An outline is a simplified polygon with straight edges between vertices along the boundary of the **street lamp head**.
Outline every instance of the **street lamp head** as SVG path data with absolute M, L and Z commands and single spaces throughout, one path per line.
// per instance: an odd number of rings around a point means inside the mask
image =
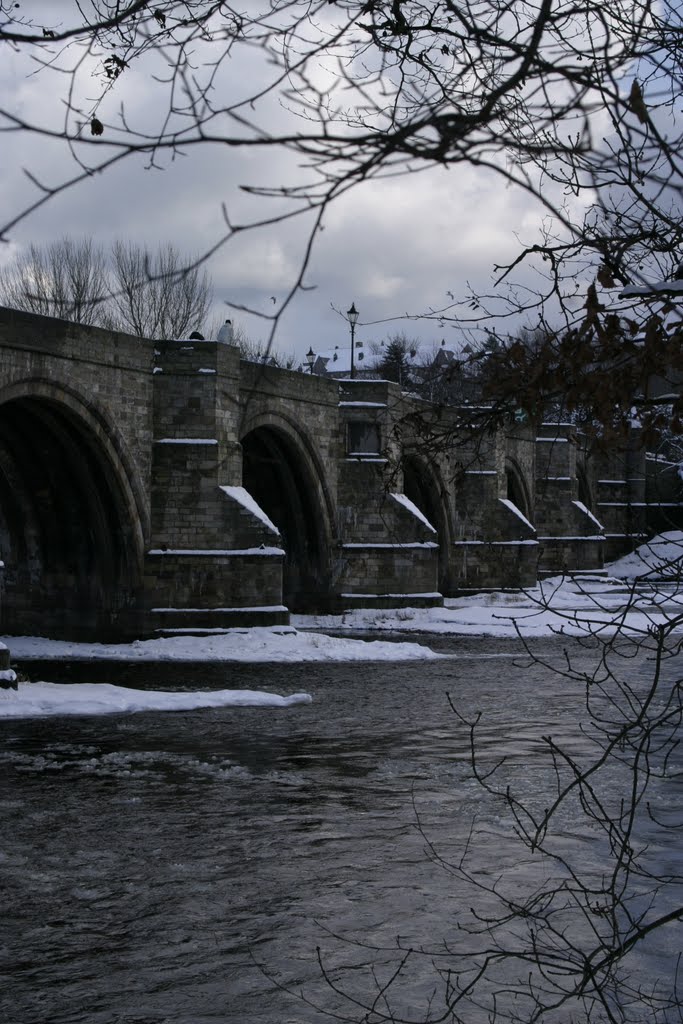
M 311 365 L 314 363 L 316 355 L 311 346 L 306 354 L 306 358 L 309 365 Z
M 354 341 L 355 327 L 360 313 L 355 309 L 355 301 L 347 312 L 347 318 L 350 325 L 351 339 L 351 379 L 355 378 L 354 349 Z

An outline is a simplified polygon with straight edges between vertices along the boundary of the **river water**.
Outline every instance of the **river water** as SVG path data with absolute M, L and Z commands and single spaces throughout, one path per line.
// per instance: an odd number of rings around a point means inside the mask
M 210 686 L 311 692 L 314 703 L 283 709 L 238 708 L 7 722 L 0 724 L 2 941 L 0 952 L 0 1015 L 10 1024 L 308 1024 L 329 1019 L 325 1011 L 341 1012 L 344 1020 L 366 1020 L 363 1010 L 332 990 L 339 985 L 355 999 L 382 985 L 397 963 L 396 944 L 440 951 L 445 940 L 460 954 L 470 940 L 458 928 L 472 897 L 442 862 L 460 858 L 474 821 L 478 824 L 472 862 L 484 876 L 519 867 L 500 804 L 484 797 L 469 771 L 469 736 L 448 706 L 448 693 L 467 716 L 483 711 L 479 748 L 484 756 L 510 756 L 510 778 L 532 791 L 542 784 L 539 735 L 552 731 L 580 754 L 583 689 L 522 657 L 515 645 L 489 640 L 439 641 L 455 658 L 420 663 L 231 666 L 213 670 Z M 413 959 L 394 987 L 396 1013 L 420 1021 L 443 997 L 442 960 L 429 956 Z M 551 641 L 536 644 L 550 664 L 565 664 L 561 644 Z M 596 652 L 576 649 L 574 657 L 589 668 Z M 150 675 L 146 684 L 164 689 L 164 679 Z M 628 670 L 636 676 L 644 667 L 633 662 Z M 486 1020 L 473 1009 L 466 1021 Z M 567 843 L 578 841 L 567 822 Z

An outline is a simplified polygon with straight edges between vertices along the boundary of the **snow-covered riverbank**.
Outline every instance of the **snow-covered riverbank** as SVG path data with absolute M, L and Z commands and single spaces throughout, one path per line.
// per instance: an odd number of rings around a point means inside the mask
M 683 544 L 683 531 L 662 535 L 607 568 L 604 574 L 577 574 L 549 579 L 529 591 L 488 593 L 447 600 L 443 608 L 424 609 L 358 610 L 338 616 L 295 616 L 293 626 L 209 631 L 199 636 L 176 636 L 116 645 L 56 641 L 38 637 L 3 637 L 14 660 L 31 659 L 70 661 L 177 662 L 216 662 L 267 663 L 414 661 L 443 657 L 424 644 L 343 638 L 327 635 L 319 630 L 358 632 L 396 631 L 429 634 L 536 638 L 555 634 L 608 636 L 619 630 L 634 637 L 683 613 L 683 590 L 679 583 Z M 0 701 L 0 718 L 57 714 L 95 714 L 144 710 L 172 710 L 233 705 L 280 706 L 311 700 L 307 693 L 285 696 L 257 691 L 231 690 L 169 693 L 101 685 L 60 686 L 44 682 L 21 684 L 18 694 L 8 690 Z

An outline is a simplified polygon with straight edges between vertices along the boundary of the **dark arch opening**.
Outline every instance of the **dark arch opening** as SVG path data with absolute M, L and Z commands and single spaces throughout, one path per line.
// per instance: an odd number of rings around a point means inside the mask
M 243 485 L 281 532 L 285 554 L 283 585 L 283 597 L 290 610 L 302 612 L 322 609 L 329 594 L 328 548 L 324 528 L 324 514 L 316 498 L 316 481 L 294 442 L 276 428 L 258 427 L 243 437 Z
M 450 543 L 450 535 L 447 512 L 439 480 L 422 459 L 411 455 L 404 455 L 403 462 L 404 493 L 424 515 L 437 532 L 439 547 L 439 588 L 441 593 L 446 594 L 453 592 L 454 586 L 451 577 L 448 554 Z
M 592 511 L 593 507 L 593 500 L 590 486 L 587 474 L 584 467 L 580 463 L 577 467 L 578 499 L 587 509 Z
M 118 475 L 93 430 L 68 407 L 44 398 L 22 397 L 0 404 L 0 555 L 4 562 L 0 619 L 6 632 L 36 632 L 51 636 L 111 638 L 125 631 L 125 616 L 135 600 L 139 566 L 139 555 L 135 529 L 127 510 Z
M 505 467 L 506 477 L 506 496 L 529 521 L 531 521 L 531 514 L 530 503 L 526 487 L 520 472 L 516 466 L 508 460 Z

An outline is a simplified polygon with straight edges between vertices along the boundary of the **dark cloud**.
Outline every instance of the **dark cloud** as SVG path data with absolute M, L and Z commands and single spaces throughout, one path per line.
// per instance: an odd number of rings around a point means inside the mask
M 469 283 L 488 289 L 492 263 L 514 258 L 519 235 L 534 238 L 541 218 L 534 202 L 522 193 L 504 189 L 499 178 L 464 167 L 371 183 L 342 198 L 327 214 L 304 283 L 314 290 L 301 293 L 284 315 L 277 336 L 278 347 L 301 355 L 311 346 L 319 349 L 346 340 L 347 324 L 330 306 L 345 310 L 353 300 L 361 312 L 361 330 L 374 339 L 399 328 L 430 342 L 444 333 L 438 324 L 405 323 L 367 324 L 446 305 L 448 292 L 462 296 Z M 270 216 L 269 200 L 250 197 L 239 189 L 240 184 L 294 181 L 297 172 L 289 156 L 267 149 L 244 150 L 213 144 L 157 159 L 162 169 L 150 168 L 147 156 L 134 156 L 62 193 L 10 232 L 11 246 L 0 252 L 0 261 L 28 242 L 45 242 L 63 235 L 89 235 L 105 245 L 119 237 L 146 244 L 171 242 L 190 257 L 209 251 L 226 233 L 222 203 L 236 223 Z M 217 319 L 223 319 L 226 301 L 273 315 L 272 296 L 281 303 L 296 279 L 312 222 L 310 218 L 240 235 L 214 254 L 206 265 L 215 283 Z M 51 185 L 75 172 L 73 157 L 61 143 L 19 133 L 5 136 L 0 179 L 2 222 L 38 194 L 23 172 L 25 167 Z M 90 133 L 80 156 L 87 161 L 107 152 L 121 102 L 135 125 L 150 127 L 156 123 L 158 97 L 141 75 L 123 74 L 115 95 L 98 113 L 106 128 L 94 147 Z M 16 54 L 0 70 L 0 89 L 13 92 L 18 109 L 51 128 L 59 125 L 64 112 L 58 95 L 49 91 L 54 80 L 44 73 L 28 78 L 29 66 Z M 264 68 L 239 61 L 231 73 L 247 92 Z M 250 335 L 267 337 L 270 323 L 238 314 Z M 266 119 L 286 116 L 271 106 L 262 111 Z

